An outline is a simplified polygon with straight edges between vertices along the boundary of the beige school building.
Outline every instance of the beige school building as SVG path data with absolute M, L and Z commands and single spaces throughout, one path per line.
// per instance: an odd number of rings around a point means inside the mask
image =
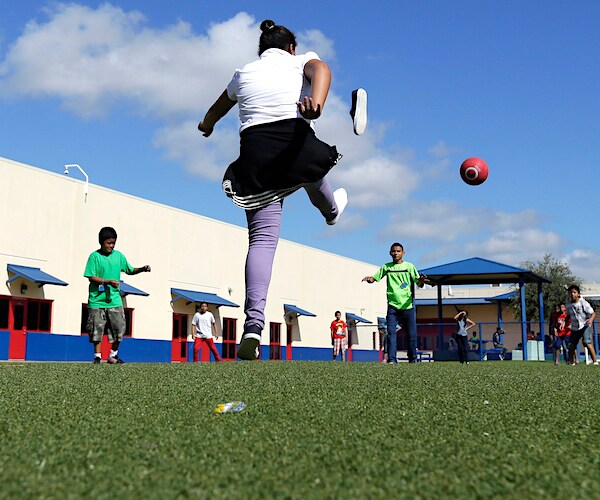
M 244 258 L 247 247 L 247 229 L 82 181 L 80 172 L 73 167 L 68 177 L 58 165 L 56 173 L 0 157 L 0 277 L 0 359 L 87 361 L 93 353 L 86 334 L 88 280 L 82 274 L 89 254 L 99 247 L 97 237 L 100 227 L 111 226 L 118 231 L 117 247 L 134 267 L 150 264 L 153 272 L 123 277 L 121 289 L 129 329 L 120 352 L 127 361 L 185 362 L 191 360 L 191 343 L 186 342 L 197 303 L 207 301 L 221 332 L 218 345 L 224 359 L 234 359 L 244 323 Z M 385 283 L 366 285 L 360 278 L 375 272 L 378 266 L 285 240 L 279 241 L 265 313 L 266 320 L 261 349 L 261 360 L 323 360 L 332 358 L 329 326 L 336 310 L 340 310 L 350 326 L 350 358 L 355 361 L 379 361 L 381 340 L 377 327 L 386 312 Z M 498 320 L 498 303 L 483 300 L 509 292 L 509 286 L 444 289 L 444 300 L 464 297 L 473 320 L 492 325 Z M 436 295 L 435 289 L 427 287 L 417 291 L 419 323 L 437 322 L 437 308 L 425 302 Z M 437 328 L 425 325 L 419 327 L 419 349 L 436 349 Z M 444 321 L 451 321 L 455 307 L 444 305 Z M 504 304 L 499 305 L 506 321 L 514 321 Z

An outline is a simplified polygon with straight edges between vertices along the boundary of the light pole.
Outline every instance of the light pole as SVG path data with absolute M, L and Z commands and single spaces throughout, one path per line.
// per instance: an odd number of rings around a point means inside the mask
M 84 202 L 86 202 L 89 188 L 89 178 L 87 174 L 82 168 L 80 165 L 76 164 L 66 164 L 65 167 L 64 174 L 67 175 L 69 174 L 69 168 L 76 168 L 82 173 L 85 178 L 84 189 Z

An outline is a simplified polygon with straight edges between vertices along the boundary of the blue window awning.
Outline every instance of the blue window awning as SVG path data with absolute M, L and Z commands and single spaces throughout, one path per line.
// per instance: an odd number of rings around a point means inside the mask
M 36 268 L 11 264 L 7 264 L 7 271 L 8 271 L 14 274 L 11 278 L 6 281 L 7 284 L 20 277 L 26 280 L 39 285 L 40 287 L 47 284 L 62 286 L 67 286 L 68 283 L 42 271 L 40 268 Z
M 284 307 L 285 315 L 287 315 L 291 313 L 294 313 L 300 316 L 302 315 L 305 316 L 316 317 L 316 314 L 309 312 L 291 304 L 284 304 Z
M 213 293 L 202 292 L 172 288 L 171 292 L 174 296 L 173 303 L 181 299 L 187 300 L 187 304 L 205 302 L 208 304 L 219 306 L 238 307 L 240 306 L 223 298 Z
M 149 293 L 143 291 L 137 288 L 130 285 L 123 281 L 121 281 L 120 286 L 120 294 L 123 296 L 130 295 L 149 296 Z
M 356 321 L 354 322 L 359 323 L 361 322 L 371 324 L 372 322 L 359 316 L 352 313 L 346 313 L 346 320 L 349 321 Z

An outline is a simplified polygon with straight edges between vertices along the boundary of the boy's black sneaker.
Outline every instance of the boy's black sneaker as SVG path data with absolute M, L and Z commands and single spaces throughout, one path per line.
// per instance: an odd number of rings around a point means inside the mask
M 109 356 L 107 360 L 107 363 L 112 364 L 124 364 L 125 362 L 117 355 L 115 356 Z
M 362 135 L 366 129 L 367 123 L 367 94 L 365 90 L 361 88 L 352 91 L 352 106 L 350 111 L 350 115 L 353 120 L 353 130 L 356 135 Z
M 91 363 L 96 364 L 100 364 L 101 362 L 101 358 L 99 357 L 94 357 L 93 362 Z

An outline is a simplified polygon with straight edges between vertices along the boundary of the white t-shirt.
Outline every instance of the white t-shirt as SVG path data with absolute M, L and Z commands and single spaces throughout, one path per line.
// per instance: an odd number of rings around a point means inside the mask
M 213 314 L 209 311 L 208 311 L 203 314 L 196 312 L 192 320 L 192 326 L 193 324 L 196 328 L 195 338 L 212 338 L 213 335 L 212 326 L 215 322 Z
M 587 318 L 589 318 L 594 311 L 591 305 L 584 299 L 580 298 L 578 302 L 572 303 L 567 304 L 567 312 L 571 319 L 571 330 L 574 331 L 580 330 L 585 327 L 584 323 Z
M 311 85 L 304 76 L 304 65 L 311 60 L 320 60 L 315 51 L 300 55 L 292 55 L 284 50 L 272 48 L 263 52 L 258 60 L 247 64 L 241 69 L 236 70 L 232 79 L 227 87 L 227 93 L 230 100 L 239 102 L 240 132 L 246 128 L 252 126 L 287 119 L 302 118 L 295 103 L 304 97 L 312 95 Z M 310 120 L 305 121 L 312 124 Z

